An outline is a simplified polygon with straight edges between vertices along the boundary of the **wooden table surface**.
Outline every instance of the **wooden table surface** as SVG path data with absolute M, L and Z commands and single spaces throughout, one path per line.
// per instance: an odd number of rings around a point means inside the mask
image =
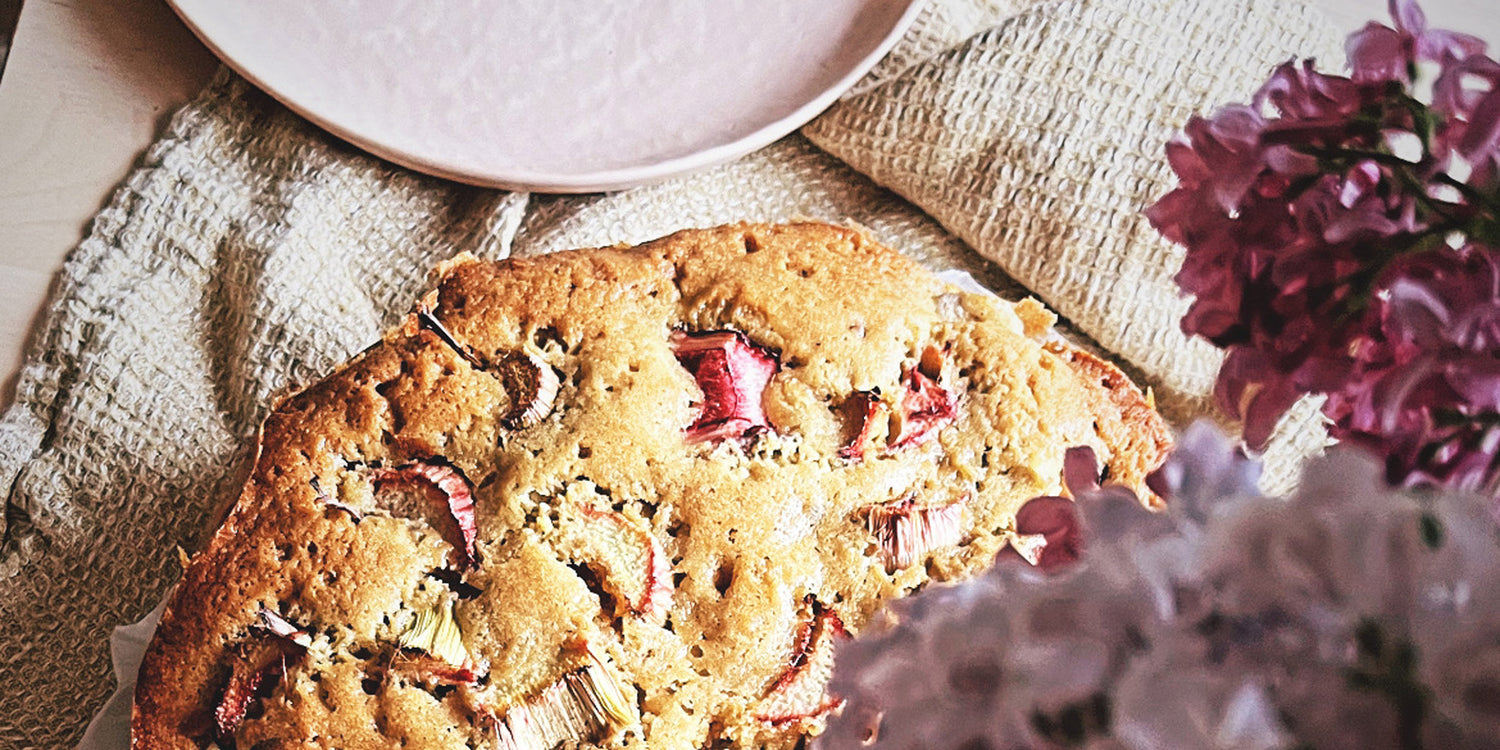
M 10 403 L 21 356 L 42 315 L 48 291 L 66 253 L 82 239 L 89 220 L 107 201 L 171 114 L 204 86 L 218 64 L 161 0 L 25 0 L 11 51 L 0 81 L 0 406 Z M 1500 19 L 1496 0 L 1428 0 L 1424 3 L 1431 25 L 1474 33 L 1494 43 L 1500 40 Z M 1373 0 L 1311 0 L 1341 28 L 1352 30 L 1372 19 L 1385 20 L 1384 3 Z

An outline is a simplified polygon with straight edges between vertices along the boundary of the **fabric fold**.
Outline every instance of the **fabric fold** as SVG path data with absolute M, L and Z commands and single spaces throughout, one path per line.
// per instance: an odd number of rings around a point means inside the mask
M 1340 60 L 1339 39 L 1312 11 L 1297 3 L 1259 0 L 1186 4 L 1169 0 L 1070 0 L 1035 6 L 857 96 L 843 100 L 802 130 L 810 141 L 916 204 L 1109 350 L 1129 360 L 1153 382 L 1165 408 L 1180 418 L 1204 411 L 1221 355 L 1205 342 L 1187 339 L 1177 326 L 1186 305 L 1170 278 L 1181 262 L 1181 250 L 1158 236 L 1140 212 L 1172 186 L 1163 146 L 1193 112 L 1248 98 L 1276 64 L 1300 55 Z

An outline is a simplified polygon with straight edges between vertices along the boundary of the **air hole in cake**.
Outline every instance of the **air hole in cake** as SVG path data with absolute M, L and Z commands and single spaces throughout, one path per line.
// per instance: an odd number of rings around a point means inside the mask
M 577 447 L 576 454 L 579 459 L 587 459 L 592 457 L 593 452 L 591 447 L 581 445 Z
M 855 392 L 843 400 L 834 410 L 840 424 L 840 448 L 837 453 L 838 457 L 853 462 L 861 462 L 873 445 L 885 441 L 887 429 L 883 431 L 889 420 L 881 417 L 889 415 L 889 407 L 881 401 L 877 390 L 862 390 Z
M 714 587 L 721 597 L 725 595 L 733 583 L 735 576 L 735 564 L 733 560 L 722 561 L 715 573 L 713 583 Z
M 725 750 L 734 747 L 734 742 L 724 735 L 724 726 L 721 721 L 714 720 L 710 725 L 708 734 L 712 738 L 707 750 Z
M 701 645 L 695 644 L 689 650 L 690 655 L 694 658 L 702 658 L 705 656 L 705 652 Z
M 391 426 L 389 430 L 383 430 L 382 443 L 388 446 L 395 444 L 395 434 L 403 431 L 406 425 L 406 420 L 403 414 L 392 403 L 391 416 Z
M 551 345 L 563 351 L 567 351 L 567 344 L 557 329 L 551 326 L 544 326 L 535 330 L 531 338 L 534 345 L 539 349 L 546 349 Z
M 674 588 L 681 588 L 682 584 L 688 577 L 687 573 L 678 572 L 673 574 L 672 579 Z M 675 562 L 680 562 L 681 558 L 677 558 Z
M 677 519 L 667 526 L 666 532 L 670 537 L 681 539 L 688 538 L 691 534 L 691 526 L 681 519 Z
M 611 614 L 617 611 L 617 602 L 615 596 L 606 589 L 604 581 L 606 577 L 602 572 L 587 564 L 569 563 L 568 567 L 582 580 L 587 588 L 599 599 L 601 611 L 606 614 Z
M 943 366 L 946 355 L 946 347 L 939 347 L 935 345 L 929 345 L 923 349 L 922 353 L 916 368 L 925 376 L 935 381 L 941 379 Z
M 500 474 L 497 470 L 486 474 L 476 485 L 476 489 L 483 489 L 491 486 L 500 478 Z
M 373 696 L 379 693 L 382 682 L 379 678 L 369 676 L 365 676 L 361 681 L 361 687 L 364 693 Z
M 466 582 L 460 572 L 449 568 L 438 568 L 428 573 L 428 577 L 435 579 L 443 583 L 461 600 L 468 600 L 476 598 L 483 590 Z
M 357 659 L 362 660 L 370 660 L 374 655 L 373 651 L 366 647 L 361 646 L 356 648 L 351 651 L 351 655 Z
M 264 717 L 265 713 L 264 700 L 258 700 L 253 702 L 247 707 L 245 715 L 245 720 L 256 720 Z M 274 688 L 274 681 L 268 680 L 267 684 L 263 686 L 264 694 L 269 694 Z
M 753 234 L 746 234 L 742 236 L 743 245 L 746 254 L 753 254 L 759 252 L 761 248 L 758 240 Z

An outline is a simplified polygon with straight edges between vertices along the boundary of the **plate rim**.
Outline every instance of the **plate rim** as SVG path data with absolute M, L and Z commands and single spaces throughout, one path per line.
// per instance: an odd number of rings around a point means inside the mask
M 817 117 L 870 71 L 901 39 L 925 6 L 928 0 L 896 0 L 907 4 L 896 21 L 870 52 L 858 60 L 835 82 L 782 117 L 731 140 L 683 155 L 644 164 L 563 175 L 516 169 L 503 174 L 482 174 L 450 163 L 424 158 L 376 141 L 327 118 L 271 87 L 242 63 L 226 53 L 181 6 L 181 0 L 165 0 L 180 20 L 218 59 L 263 92 L 319 128 L 369 154 L 417 172 L 470 185 L 512 191 L 564 194 L 600 193 L 652 184 L 733 160 L 783 138 Z

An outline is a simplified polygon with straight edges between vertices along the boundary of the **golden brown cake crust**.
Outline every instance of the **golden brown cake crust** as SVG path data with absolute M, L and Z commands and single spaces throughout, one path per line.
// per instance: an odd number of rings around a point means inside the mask
M 438 287 L 401 326 L 324 381 L 277 405 L 266 423 L 253 473 L 228 519 L 186 566 L 141 668 L 133 719 L 133 747 L 493 747 L 528 746 L 516 727 L 577 695 L 601 696 L 587 717 L 558 724 L 579 743 L 634 747 L 789 746 L 817 726 L 827 705 L 816 680 L 827 644 L 866 625 L 880 604 L 931 581 L 970 576 L 992 563 L 1026 498 L 1059 491 L 1063 454 L 1070 445 L 1093 445 L 1116 480 L 1137 485 L 1165 454 L 1168 432 L 1146 398 L 1106 361 L 1039 340 L 1038 310 L 948 288 L 909 260 L 848 227 L 799 224 L 684 231 L 634 249 L 606 248 L 490 263 L 461 259 L 443 267 Z M 730 439 L 692 439 L 713 393 L 685 364 L 683 342 L 726 329 L 776 366 L 761 394 L 766 425 Z M 883 547 L 877 520 L 891 516 L 954 527 L 898 560 Z M 462 499 L 439 487 L 470 487 L 475 520 L 471 553 L 451 504 Z M 226 735 L 220 712 L 237 685 L 250 693 Z M 263 608 L 300 631 L 297 642 L 267 633 Z M 444 620 L 459 636 L 446 642 L 423 628 Z M 906 405 L 922 393 L 938 406 L 924 413 Z M 247 662 L 270 664 L 252 681 Z M 608 685 L 618 686 L 621 705 L 611 708 Z

